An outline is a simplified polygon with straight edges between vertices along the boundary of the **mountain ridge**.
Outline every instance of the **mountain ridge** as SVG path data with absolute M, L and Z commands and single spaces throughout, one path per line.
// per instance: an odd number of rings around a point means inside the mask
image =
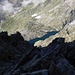
M 2 24 L 1 27 L 1 32 L 2 30 L 4 31 L 8 31 L 9 34 L 15 33 L 17 31 L 21 32 L 21 33 L 25 39 L 29 40 L 32 39 L 44 36 L 47 32 L 56 31 L 60 31 L 60 32 L 55 35 L 54 37 L 58 37 L 56 36 L 57 34 L 60 38 L 62 34 L 64 38 L 64 36 L 67 37 L 64 34 L 67 31 L 65 30 L 66 26 L 70 26 L 67 24 L 70 24 L 73 20 L 74 22 L 75 17 L 75 13 L 74 11 L 75 7 L 74 5 L 75 1 L 73 0 L 72 1 L 68 0 L 52 0 L 48 1 L 48 0 L 44 2 L 39 4 L 38 6 L 34 6 L 33 4 L 29 4 L 26 6 L 12 17 L 9 16 Z M 36 14 L 36 16 L 32 17 L 32 16 Z M 51 35 L 50 38 L 52 38 Z M 46 40 L 45 44 L 47 42 Z M 61 32 L 64 31 L 65 31 L 65 32 Z M 65 39 L 68 40 L 67 38 Z

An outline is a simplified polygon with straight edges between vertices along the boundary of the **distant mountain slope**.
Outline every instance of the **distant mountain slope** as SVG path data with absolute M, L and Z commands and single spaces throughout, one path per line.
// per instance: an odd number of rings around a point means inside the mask
M 46 0 L 45 2 L 41 3 L 37 6 L 33 6 L 35 5 L 32 3 L 29 4 L 22 9 L 16 12 L 15 13 L 15 14 L 10 17 L 7 18 L 5 22 L 2 23 L 2 25 L 1 29 L 5 31 L 8 31 L 9 33 L 9 34 L 17 32 L 15 31 L 20 31 L 24 37 L 28 40 L 31 38 L 32 39 L 37 37 L 41 37 L 47 33 L 47 32 L 56 31 L 60 31 L 61 33 L 61 29 L 62 31 L 65 27 L 67 25 L 72 22 L 75 18 L 74 14 L 73 10 L 74 12 L 75 6 L 74 7 L 75 3 L 75 0 Z

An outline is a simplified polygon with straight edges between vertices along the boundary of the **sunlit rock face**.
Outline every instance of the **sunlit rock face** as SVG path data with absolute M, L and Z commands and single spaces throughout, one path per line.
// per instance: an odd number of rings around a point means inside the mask
M 52 36 L 46 38 L 46 39 L 41 42 L 43 46 L 47 46 L 52 40 L 53 39 L 57 37 L 65 37 L 67 42 L 70 41 L 72 41 L 74 39 L 75 33 L 74 29 L 75 24 L 74 19 L 75 21 L 75 0 L 40 0 L 42 1 L 38 0 L 4 0 L 0 2 L 3 4 L 0 4 L 1 5 L 0 10 L 4 11 L 2 12 L 4 13 L 0 12 L 2 16 L 1 20 L 3 17 L 5 21 L 0 21 L 4 23 L 1 23 L 1 31 L 4 30 L 4 31 L 8 31 L 10 33 L 8 34 L 15 33 L 17 31 L 21 32 L 24 38 L 29 41 L 29 40 L 33 40 L 34 39 L 43 37 L 48 32 L 58 31 L 59 32 L 54 35 L 50 35 Z M 7 8 L 10 7 L 9 9 Z M 11 14 L 8 14 L 9 13 Z M 69 36 L 71 37 L 68 37 Z

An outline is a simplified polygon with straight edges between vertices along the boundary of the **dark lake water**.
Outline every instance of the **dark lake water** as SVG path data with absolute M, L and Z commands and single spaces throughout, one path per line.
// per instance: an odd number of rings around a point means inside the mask
M 30 40 L 29 42 L 30 44 L 34 44 L 36 42 L 40 40 L 44 40 L 49 37 L 56 34 L 57 33 L 59 32 L 57 31 L 54 31 L 50 32 L 46 32 L 48 33 L 43 36 L 39 38 L 35 38 Z

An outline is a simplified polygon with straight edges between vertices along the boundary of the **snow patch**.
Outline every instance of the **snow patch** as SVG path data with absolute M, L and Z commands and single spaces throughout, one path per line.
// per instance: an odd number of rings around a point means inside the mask
M 36 16 L 35 19 L 40 19 L 42 17 L 40 16 Z
M 35 17 L 39 14 L 33 14 L 32 17 Z
M 35 19 L 40 19 L 41 17 L 41 16 L 37 14 L 34 14 L 30 16 Z

